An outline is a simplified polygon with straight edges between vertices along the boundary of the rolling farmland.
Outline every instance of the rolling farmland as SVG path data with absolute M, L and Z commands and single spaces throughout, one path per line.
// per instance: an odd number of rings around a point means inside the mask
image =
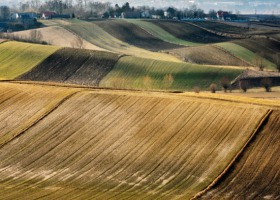
M 180 45 L 187 46 L 196 46 L 200 44 L 196 43 L 180 39 L 171 34 L 160 27 L 148 21 L 138 20 L 130 20 L 132 19 L 128 20 L 127 21 L 136 25 L 140 27 L 156 37 L 161 39 L 167 42 Z
M 250 66 L 250 65 L 237 57 L 220 48 L 218 48 L 214 45 L 202 45 L 204 46 L 192 47 L 182 48 L 176 49 L 169 51 L 179 56 L 184 60 L 187 62 L 199 64 L 217 65 L 232 66 L 241 66 L 245 67 L 246 66 Z
M 232 79 L 242 73 L 243 69 L 235 69 L 224 67 L 217 67 L 205 66 L 193 64 L 165 62 L 148 59 L 136 58 L 137 57 L 128 56 L 120 59 L 117 64 L 111 72 L 100 82 L 100 86 L 103 87 L 124 88 L 129 89 L 150 89 L 185 90 L 192 89 L 195 85 L 203 89 L 208 89 L 210 84 L 213 82 L 219 84 L 221 78 L 226 77 Z
M 107 52 L 87 50 L 66 48 L 64 48 L 59 50 L 55 53 L 50 56 L 37 66 L 30 71 L 16 78 L 19 80 L 45 81 L 56 82 L 63 82 L 67 83 L 85 85 L 98 86 L 100 81 L 111 71 L 119 59 L 119 55 Z
M 228 41 L 229 39 L 225 37 L 216 35 L 192 25 L 187 23 L 182 22 L 164 21 L 152 20 L 148 22 L 153 23 L 178 38 L 184 40 L 189 41 L 195 43 L 204 44 L 215 43 L 224 41 Z
M 135 47 L 116 38 L 111 35 L 97 25 L 93 23 L 76 20 L 77 21 L 72 21 L 68 23 L 60 23 L 59 25 L 68 30 L 78 35 L 87 41 L 97 46 L 107 50 L 121 54 L 135 55 L 135 56 L 153 59 L 169 61 L 180 62 L 180 60 L 170 55 L 162 53 L 153 52 L 143 49 Z
M 28 97 L 29 91 L 40 91 L 38 96 L 34 95 L 32 100 L 24 98 L 20 101 L 15 98 L 8 98 L 21 106 L 42 101 L 42 96 L 48 97 L 51 91 L 55 90 L 60 94 L 68 94 L 67 98 L 61 102 L 51 111 L 11 141 L 1 147 L 0 156 L 0 193 L 2 199 L 13 199 L 22 196 L 28 199 L 172 199 L 189 199 L 209 185 L 229 166 L 234 162 L 236 157 L 252 138 L 261 125 L 266 126 L 264 122 L 270 112 L 269 108 L 261 105 L 254 105 L 218 100 L 212 100 L 195 96 L 184 97 L 176 95 L 166 94 L 112 91 L 100 90 L 79 90 L 49 86 L 40 86 L 11 83 L 0 83 L 2 89 L 16 96 L 20 94 Z M 0 95 L 0 107 L 7 107 L 1 116 L 18 110 L 11 104 L 4 104 L 7 97 Z M 277 127 L 269 131 L 275 134 Z M 26 118 L 18 117 L 24 122 Z M 269 117 L 275 118 L 275 114 Z
M 45 59 L 50 55 L 59 49 L 59 47 L 51 46 L 45 46 L 34 44 L 25 43 L 9 41 L 4 43 L 0 44 L 0 79 L 13 79 L 18 76 L 30 70 Z
M 257 61 L 255 61 L 258 55 L 251 51 L 237 44 L 235 44 L 230 42 L 226 42 L 224 43 L 220 43 L 216 44 L 216 46 L 221 47 L 231 53 L 237 57 L 242 59 L 247 62 L 253 64 L 251 65 L 256 65 L 255 62 Z M 276 65 L 268 60 L 264 58 L 262 58 L 262 63 L 264 66 L 266 68 L 271 70 L 272 69 L 276 70 Z
M 280 111 L 274 111 L 268 119 L 265 125 L 256 135 L 253 142 L 247 148 L 239 160 L 231 169 L 225 178 L 220 181 L 214 188 L 203 195 L 200 199 L 220 199 L 224 197 L 228 199 L 239 199 L 243 198 L 248 199 L 279 199 L 280 195 L 279 187 L 280 179 L 279 171 L 280 167 L 279 157 L 280 149 Z
M 62 47 L 69 47 L 78 48 L 77 44 L 77 39 L 78 39 L 77 35 L 74 34 L 68 31 L 61 27 L 57 26 L 52 26 L 48 27 L 37 29 L 42 35 L 41 41 L 45 41 L 49 44 Z M 92 44 L 84 40 L 83 41 L 82 47 L 86 49 L 97 50 L 105 51 L 105 49 L 103 49 Z M 25 30 L 27 31 L 14 32 L 13 35 L 23 38 L 30 38 L 30 34 L 31 30 Z
M 170 43 L 164 41 L 159 39 L 146 31 L 142 29 L 138 26 L 123 20 L 110 20 L 108 21 L 95 21 L 94 23 L 96 24 L 116 38 L 129 44 L 145 49 L 152 51 L 168 50 L 169 49 L 179 48 L 181 46 Z

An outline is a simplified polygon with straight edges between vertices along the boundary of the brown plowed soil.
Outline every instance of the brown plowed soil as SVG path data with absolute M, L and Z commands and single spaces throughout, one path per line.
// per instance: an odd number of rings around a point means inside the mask
M 151 22 L 158 26 L 159 26 L 176 37 L 184 40 L 193 42 L 202 43 L 214 43 L 226 41 L 230 40 L 225 37 L 219 36 L 204 30 L 192 25 L 182 22 L 171 21 L 167 21 L 149 20 L 149 22 Z
M 107 52 L 103 52 L 87 50 L 79 49 L 64 48 L 59 50 L 55 53 L 50 56 L 35 68 L 23 75 L 17 78 L 19 80 L 45 81 L 54 82 L 64 82 L 74 84 L 97 86 L 104 76 L 105 76 L 111 71 L 118 60 L 119 55 Z
M 155 37 L 139 27 L 139 26 L 133 24 L 125 21 L 123 20 L 112 20 L 108 21 L 94 21 L 93 23 L 97 24 L 99 26 L 107 32 L 118 39 L 129 44 L 142 48 L 152 51 L 156 51 L 172 49 L 181 47 L 179 46 L 181 45 L 172 44 L 164 41 Z
M 182 48 L 169 51 L 177 55 L 185 61 L 187 62 L 201 64 L 217 65 L 238 66 L 248 66 L 248 64 L 244 62 L 240 59 L 223 50 L 212 45 L 203 45 L 205 46 L 192 47 Z
M 201 199 L 237 199 L 235 200 L 244 199 L 248 200 L 267 199 L 280 199 L 280 123 L 280 112 L 274 110 L 266 123 L 257 134 L 240 159 L 231 169 L 231 170 L 219 183 L 216 187 L 205 194 Z
M 272 62 L 274 62 L 274 58 L 273 57 L 275 54 L 280 52 L 280 42 L 268 39 L 261 38 L 259 39 L 252 39 L 236 40 L 232 42 L 236 44 L 237 44 L 263 57 Z

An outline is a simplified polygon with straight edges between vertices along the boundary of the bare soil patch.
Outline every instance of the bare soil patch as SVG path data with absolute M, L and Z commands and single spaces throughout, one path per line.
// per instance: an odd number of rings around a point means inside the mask
M 74 84 L 97 86 L 104 76 L 105 76 L 111 71 L 118 60 L 119 59 L 119 55 L 107 52 L 95 51 L 80 49 L 63 48 L 59 50 L 55 53 L 50 56 L 46 59 L 40 64 L 30 71 L 17 78 L 17 80 L 47 81 L 52 82 L 64 82 Z

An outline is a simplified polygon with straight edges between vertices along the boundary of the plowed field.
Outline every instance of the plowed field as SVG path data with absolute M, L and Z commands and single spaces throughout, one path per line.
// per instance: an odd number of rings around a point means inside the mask
M 237 40 L 232 42 L 236 44 L 237 44 L 265 58 L 271 62 L 274 62 L 274 58 L 273 57 L 275 54 L 280 52 L 280 42 L 272 41 L 274 40 L 264 39 L 247 39 L 243 40 Z
M 267 115 L 268 110 L 261 106 L 214 100 L 202 99 L 198 101 L 197 97 L 182 97 L 171 95 L 164 95 L 139 93 L 96 91 L 80 91 L 58 105 L 59 106 L 20 135 L 15 139 L 1 147 L 0 156 L 0 196 L 5 200 L 22 198 L 31 199 L 147 199 L 189 199 L 213 182 L 232 161 L 253 135 L 260 124 Z M 6 88 L 12 91 L 16 94 L 21 93 L 27 96 L 27 92 L 20 92 L 15 89 L 20 86 L 14 84 L 4 84 Z M 47 95 L 55 88 L 48 86 L 40 86 L 40 95 Z M 12 115 L 11 111 L 17 111 L 13 104 L 9 104 L 6 111 L 0 113 Z M 18 102 L 19 106 L 25 106 L 30 100 L 26 98 Z M 34 97 L 34 101 L 40 102 L 42 96 Z M 1 108 L 6 98 L 1 97 Z M 12 116 L 16 119 L 22 119 L 17 116 Z
M 1 83 L 0 92 L 1 95 L 0 100 L 0 147 L 8 141 L 12 140 L 15 137 L 22 133 L 48 113 L 53 109 L 68 96 L 76 90 L 72 89 L 65 89 L 50 87 L 41 92 L 43 88 L 38 86 L 14 85 L 13 84 Z
M 111 20 L 109 21 L 99 21 L 93 22 L 96 24 L 106 31 L 108 33 L 112 35 L 116 38 L 129 44 L 145 49 L 153 51 L 167 50 L 170 49 L 178 48 L 181 46 L 166 42 L 155 37 L 139 27 L 139 26 L 127 22 L 123 20 Z
M 97 86 L 104 76 L 106 76 L 112 69 L 118 60 L 119 59 L 119 55 L 107 52 L 96 51 L 77 49 L 64 48 L 59 50 L 55 53 L 50 56 L 36 67 L 30 71 L 16 79 L 21 80 L 45 81 L 58 82 L 64 82 L 68 83 L 86 85 Z
M 181 48 L 168 51 L 174 53 L 179 56 L 187 62 L 200 64 L 217 65 L 239 66 L 249 66 L 249 64 L 234 56 L 226 51 L 223 50 L 213 45 L 202 45 L 204 46 L 193 47 Z
M 158 26 L 159 26 L 176 37 L 187 41 L 198 43 L 215 43 L 225 41 L 229 40 L 228 39 L 224 37 L 220 36 L 214 34 L 194 26 L 183 22 L 163 21 L 151 20 L 149 22 L 153 23 Z
M 140 48 L 134 46 L 124 42 L 114 37 L 101 28 L 97 25 L 89 22 L 86 22 L 77 20 L 75 21 L 71 21 L 70 23 L 66 24 L 60 24 L 60 27 L 61 26 L 68 30 L 72 32 L 93 44 L 104 49 L 114 52 L 122 54 L 134 55 L 138 57 L 150 58 L 153 59 L 169 61 L 180 62 L 178 59 L 170 55 L 162 53 L 154 52 L 153 52 Z
M 280 153 L 280 112 L 275 110 L 271 115 L 265 125 L 256 135 L 253 142 L 248 147 L 237 163 L 233 166 L 228 174 L 211 190 L 204 195 L 201 199 L 237 199 L 235 200 L 244 199 L 252 200 L 259 199 L 280 199 L 280 160 L 279 161 Z
M 12 79 L 30 70 L 45 59 L 50 55 L 59 49 L 59 47 L 50 46 L 46 46 L 33 44 L 17 42 L 10 41 L 0 44 L 0 79 Z

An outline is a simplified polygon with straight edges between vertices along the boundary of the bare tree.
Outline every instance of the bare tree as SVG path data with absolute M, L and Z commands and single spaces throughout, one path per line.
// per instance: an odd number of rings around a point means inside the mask
M 172 75 L 173 74 L 169 74 L 165 75 L 163 80 L 163 84 L 162 84 L 164 89 L 167 89 L 171 87 L 174 81 L 174 79 Z
M 230 87 L 230 81 L 227 77 L 223 77 L 221 80 L 221 85 L 224 89 L 224 92 L 228 92 L 227 91 Z
M 242 91 L 243 89 L 243 92 L 247 92 L 249 84 L 250 83 L 246 80 L 240 80 L 239 82 L 239 86 Z
M 275 64 L 276 64 L 276 69 L 277 67 L 278 72 L 280 72 L 280 53 L 276 53 L 278 54 L 273 55 L 273 59 Z
M 261 81 L 262 86 L 265 88 L 266 92 L 271 92 L 272 82 L 273 81 L 269 78 L 263 78 Z
M 144 87 L 147 89 L 150 89 L 152 85 L 152 78 L 150 76 L 146 75 L 143 80 Z
M 210 88 L 210 89 L 212 93 L 216 93 L 217 88 L 217 84 L 213 83 L 212 83 L 209 88 Z
M 30 33 L 30 40 L 33 42 L 39 43 L 38 42 L 42 41 L 42 39 L 43 37 L 41 32 L 35 29 L 33 30 L 31 30 Z
M 254 62 L 255 66 L 259 67 L 259 70 L 262 71 L 264 70 L 264 64 L 263 57 L 262 57 L 258 55 L 254 58 Z
M 76 48 L 83 49 L 84 47 L 84 41 L 81 37 L 77 36 L 76 36 L 75 40 L 74 40 L 70 43 L 72 48 Z

